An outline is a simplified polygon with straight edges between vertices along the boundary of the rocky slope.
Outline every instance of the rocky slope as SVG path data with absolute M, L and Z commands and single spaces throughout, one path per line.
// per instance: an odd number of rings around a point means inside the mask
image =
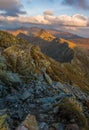
M 65 40 L 61 38 L 60 39 L 55 37 L 49 33 L 44 31 L 43 29 L 38 35 L 34 37 L 30 37 L 21 33 L 16 37 L 18 37 L 22 38 L 26 40 L 34 45 L 36 45 L 40 47 L 43 53 L 50 57 L 51 57 L 56 60 L 62 62 L 70 62 L 72 59 L 74 54 L 73 52 L 73 48 L 77 45 L 67 40 Z
M 89 110 L 88 112 L 89 106 L 88 104 L 89 102 L 89 53 L 86 51 L 76 47 L 72 47 L 73 55 L 70 62 L 65 62 L 61 63 L 56 61 L 42 53 L 39 47 L 26 42 L 21 39 L 16 38 L 9 34 L 1 31 L 0 34 L 0 130 L 57 130 L 65 130 L 69 129 L 82 130 L 89 130 Z M 64 44 L 66 43 L 62 43 L 62 45 Z M 70 60 L 70 54 L 69 57 Z

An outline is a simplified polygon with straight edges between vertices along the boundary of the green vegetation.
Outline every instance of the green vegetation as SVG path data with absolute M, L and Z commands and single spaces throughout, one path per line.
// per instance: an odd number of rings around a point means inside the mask
M 25 43 L 26 45 L 27 42 L 19 38 L 14 37 L 12 34 L 8 34 L 8 33 L 4 31 L 0 31 L 0 47 L 5 48 L 12 46 L 12 45 L 23 44 Z

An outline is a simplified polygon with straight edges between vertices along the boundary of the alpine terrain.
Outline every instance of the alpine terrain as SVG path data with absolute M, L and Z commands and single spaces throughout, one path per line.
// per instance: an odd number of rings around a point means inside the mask
M 59 38 L 49 32 L 42 29 L 33 35 L 28 35 L 26 31 L 25 34 L 21 33 L 15 36 L 11 34 L 4 31 L 0 31 L 0 130 L 89 130 L 89 50 L 84 48 L 80 47 L 72 41 L 66 40 L 63 38 Z

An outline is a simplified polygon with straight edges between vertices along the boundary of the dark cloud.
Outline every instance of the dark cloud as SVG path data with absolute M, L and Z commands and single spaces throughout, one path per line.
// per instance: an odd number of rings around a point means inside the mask
M 20 14 L 26 14 L 26 12 L 21 9 L 23 9 L 23 5 L 21 4 L 19 0 L 0 0 L 0 11 L 4 11 L 2 13 L 2 15 L 11 16 L 18 16 Z
M 73 6 L 75 6 L 75 7 L 80 9 L 89 10 L 89 5 L 88 0 L 63 0 L 62 4 Z

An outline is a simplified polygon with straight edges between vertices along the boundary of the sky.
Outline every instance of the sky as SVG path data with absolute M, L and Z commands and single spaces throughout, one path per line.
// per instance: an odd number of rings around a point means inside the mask
M 80 35 L 80 36 L 89 37 L 89 0 L 0 0 L 0 29 L 13 29 L 23 27 L 34 27 L 32 26 L 38 27 L 55 29 L 60 30 L 67 32 L 67 31 L 73 33 Z

